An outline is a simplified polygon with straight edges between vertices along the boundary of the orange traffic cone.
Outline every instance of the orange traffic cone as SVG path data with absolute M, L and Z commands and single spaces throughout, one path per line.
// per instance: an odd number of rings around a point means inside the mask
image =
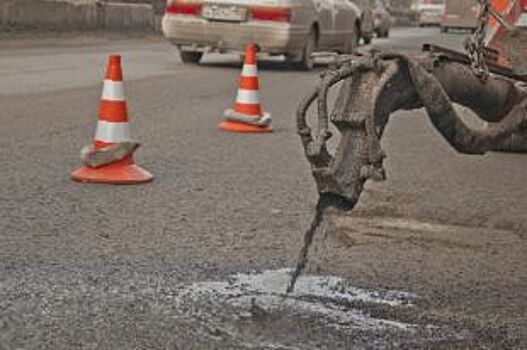
M 89 183 L 124 184 L 137 184 L 151 181 L 154 177 L 149 173 L 135 164 L 132 153 L 139 145 L 131 141 L 128 119 L 127 106 L 125 98 L 120 55 L 111 55 L 109 60 L 100 103 L 99 116 L 94 142 L 86 151 L 91 157 L 99 160 L 98 164 L 83 159 L 83 166 L 71 174 L 72 179 L 82 182 Z
M 224 114 L 225 121 L 219 124 L 219 129 L 225 131 L 231 132 L 254 133 L 259 133 L 272 132 L 271 122 L 271 118 L 270 114 L 262 111 L 259 98 L 259 85 L 257 68 L 256 47 L 255 43 L 249 43 L 246 50 L 243 68 L 240 78 L 238 92 L 234 108 L 226 110 Z

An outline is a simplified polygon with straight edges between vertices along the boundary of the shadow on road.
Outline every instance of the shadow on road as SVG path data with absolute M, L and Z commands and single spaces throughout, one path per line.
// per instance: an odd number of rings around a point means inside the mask
M 265 58 L 258 60 L 258 69 L 261 71 L 290 72 L 302 72 L 306 73 L 309 71 L 304 71 L 297 68 L 291 63 L 286 62 L 282 59 Z M 212 68 L 216 68 L 241 69 L 243 64 L 243 59 L 239 58 L 227 57 L 229 58 L 224 58 L 220 61 L 215 59 L 216 60 L 208 60 L 205 58 L 204 62 L 200 62 L 200 66 Z M 320 71 L 327 68 L 328 64 L 327 62 L 317 62 L 313 71 L 315 72 Z

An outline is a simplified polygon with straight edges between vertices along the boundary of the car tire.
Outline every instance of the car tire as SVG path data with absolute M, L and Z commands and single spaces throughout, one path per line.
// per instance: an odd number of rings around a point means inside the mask
M 367 36 L 363 36 L 363 41 L 365 45 L 367 45 L 371 44 L 373 37 L 372 39 L 372 35 L 365 35 Z
M 351 39 L 352 47 L 351 53 L 357 48 L 358 48 L 360 44 L 361 32 L 361 27 L 359 23 L 357 23 Z
M 360 37 L 360 29 L 359 25 L 356 25 L 351 35 L 349 36 L 347 41 L 345 45 L 344 52 L 346 54 L 352 54 L 359 45 Z
M 199 64 L 199 63 L 203 56 L 203 52 L 185 51 L 180 51 L 180 57 L 183 63 L 188 64 Z
M 306 38 L 300 60 L 294 63 L 298 69 L 308 71 L 312 70 L 314 67 L 314 60 L 312 56 L 315 50 L 316 46 L 316 33 L 314 28 L 312 28 Z

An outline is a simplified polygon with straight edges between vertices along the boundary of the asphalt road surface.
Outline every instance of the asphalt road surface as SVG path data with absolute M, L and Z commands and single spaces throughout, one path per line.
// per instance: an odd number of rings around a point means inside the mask
M 299 349 L 468 348 L 527 349 L 527 156 L 495 153 L 482 156 L 457 155 L 435 131 L 422 111 L 397 113 L 389 125 L 382 145 L 388 153 L 386 182 L 369 184 L 357 209 L 350 214 L 334 213 L 326 223 L 326 233 L 316 238 L 308 269 L 292 295 L 283 300 L 289 269 L 294 263 L 315 206 L 316 190 L 296 132 L 293 117 L 298 101 L 313 88 L 324 65 L 315 72 L 296 72 L 274 59 L 260 62 L 261 98 L 264 108 L 272 114 L 275 133 L 266 135 L 237 135 L 217 131 L 224 109 L 232 107 L 240 65 L 239 56 L 208 55 L 200 67 L 183 66 L 175 49 L 159 38 L 116 39 L 70 37 L 63 39 L 0 40 L 0 349 Z M 71 181 L 68 174 L 79 166 L 79 150 L 93 138 L 105 62 L 109 53 L 122 53 L 133 137 L 142 143 L 135 161 L 155 175 L 155 181 L 148 185 L 120 187 L 81 184 Z M 374 45 L 418 51 L 422 42 L 434 42 L 460 49 L 464 33 L 440 35 L 438 29 L 396 29 L 390 39 L 374 40 Z

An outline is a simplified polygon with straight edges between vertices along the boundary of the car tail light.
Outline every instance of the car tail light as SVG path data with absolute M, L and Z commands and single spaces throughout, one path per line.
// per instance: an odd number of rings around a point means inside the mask
M 172 2 L 168 1 L 166 8 L 166 13 L 171 14 L 190 15 L 197 16 L 201 14 L 202 7 L 202 3 L 186 3 L 179 1 Z
M 523 11 L 527 11 L 527 0 L 523 0 L 522 3 L 522 5 Z
M 272 7 L 274 8 L 266 7 L 256 7 L 250 9 L 251 18 L 257 20 L 267 21 L 284 22 L 290 22 L 292 13 L 290 8 L 280 8 Z

